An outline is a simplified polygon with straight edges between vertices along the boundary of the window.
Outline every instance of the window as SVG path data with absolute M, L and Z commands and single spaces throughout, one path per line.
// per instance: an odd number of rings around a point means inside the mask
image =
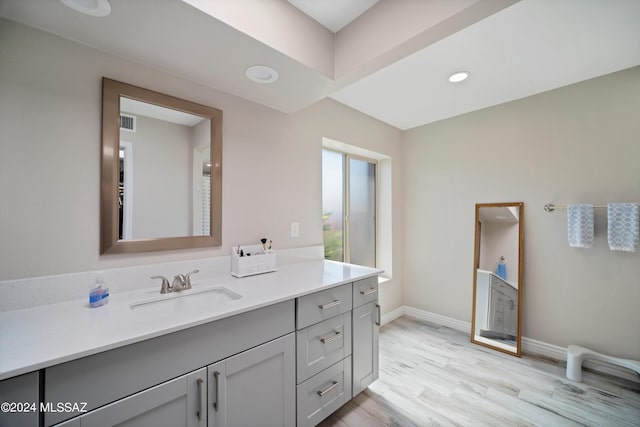
M 326 259 L 341 261 L 372 267 L 376 267 L 376 227 L 377 161 L 345 153 L 324 149 L 322 166 L 323 174 L 323 239 Z

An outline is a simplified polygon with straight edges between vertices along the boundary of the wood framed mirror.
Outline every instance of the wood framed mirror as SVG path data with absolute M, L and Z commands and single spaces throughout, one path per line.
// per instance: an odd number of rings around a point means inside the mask
M 222 182 L 222 111 L 178 98 L 103 77 L 102 86 L 103 103 L 102 116 L 100 254 L 131 253 L 215 246 L 221 246 Z
M 476 204 L 475 215 L 475 243 L 473 296 L 471 342 L 477 344 L 520 357 L 521 353 L 521 325 L 523 253 L 524 202 L 509 202 L 507 203 L 496 203 Z

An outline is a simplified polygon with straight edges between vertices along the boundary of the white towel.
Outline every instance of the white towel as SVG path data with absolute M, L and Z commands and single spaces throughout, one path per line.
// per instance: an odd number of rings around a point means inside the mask
M 568 234 L 568 240 L 571 247 L 589 248 L 592 246 L 594 237 L 594 224 L 593 205 L 585 204 L 573 204 L 567 206 Z
M 638 246 L 640 238 L 639 211 L 640 211 L 638 203 L 611 203 L 607 205 L 608 209 L 608 239 L 610 250 L 616 250 L 634 252 Z

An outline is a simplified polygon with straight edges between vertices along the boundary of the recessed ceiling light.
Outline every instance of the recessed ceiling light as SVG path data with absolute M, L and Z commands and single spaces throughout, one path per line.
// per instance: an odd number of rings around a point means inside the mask
M 453 83 L 457 83 L 461 82 L 465 80 L 470 76 L 470 72 L 464 71 L 460 71 L 462 72 L 457 72 L 453 74 L 449 77 L 449 82 Z
M 111 11 L 111 7 L 108 0 L 59 0 L 64 4 L 69 7 L 79 12 L 92 16 L 101 17 L 109 15 Z
M 255 82 L 260 83 L 272 83 L 276 81 L 279 77 L 278 72 L 274 69 L 270 67 L 263 65 L 254 65 L 247 68 L 246 73 L 247 78 Z

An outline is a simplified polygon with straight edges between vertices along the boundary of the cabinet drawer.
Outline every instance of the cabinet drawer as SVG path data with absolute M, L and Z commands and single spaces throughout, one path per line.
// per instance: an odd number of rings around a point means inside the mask
M 374 301 L 378 299 L 378 277 L 374 276 L 361 280 L 357 281 L 353 283 L 353 307 L 357 307 L 370 302 Z
M 299 427 L 316 425 L 351 399 L 351 358 L 350 356 L 333 365 L 299 385 L 297 387 L 297 426 Z
M 342 359 L 351 354 L 351 319 L 350 312 L 348 312 L 308 327 L 302 330 L 296 332 L 297 348 L 297 384 L 303 381 Z
M 344 285 L 318 292 L 298 298 L 296 301 L 296 327 L 298 330 L 319 322 L 349 311 L 352 309 L 352 283 Z

